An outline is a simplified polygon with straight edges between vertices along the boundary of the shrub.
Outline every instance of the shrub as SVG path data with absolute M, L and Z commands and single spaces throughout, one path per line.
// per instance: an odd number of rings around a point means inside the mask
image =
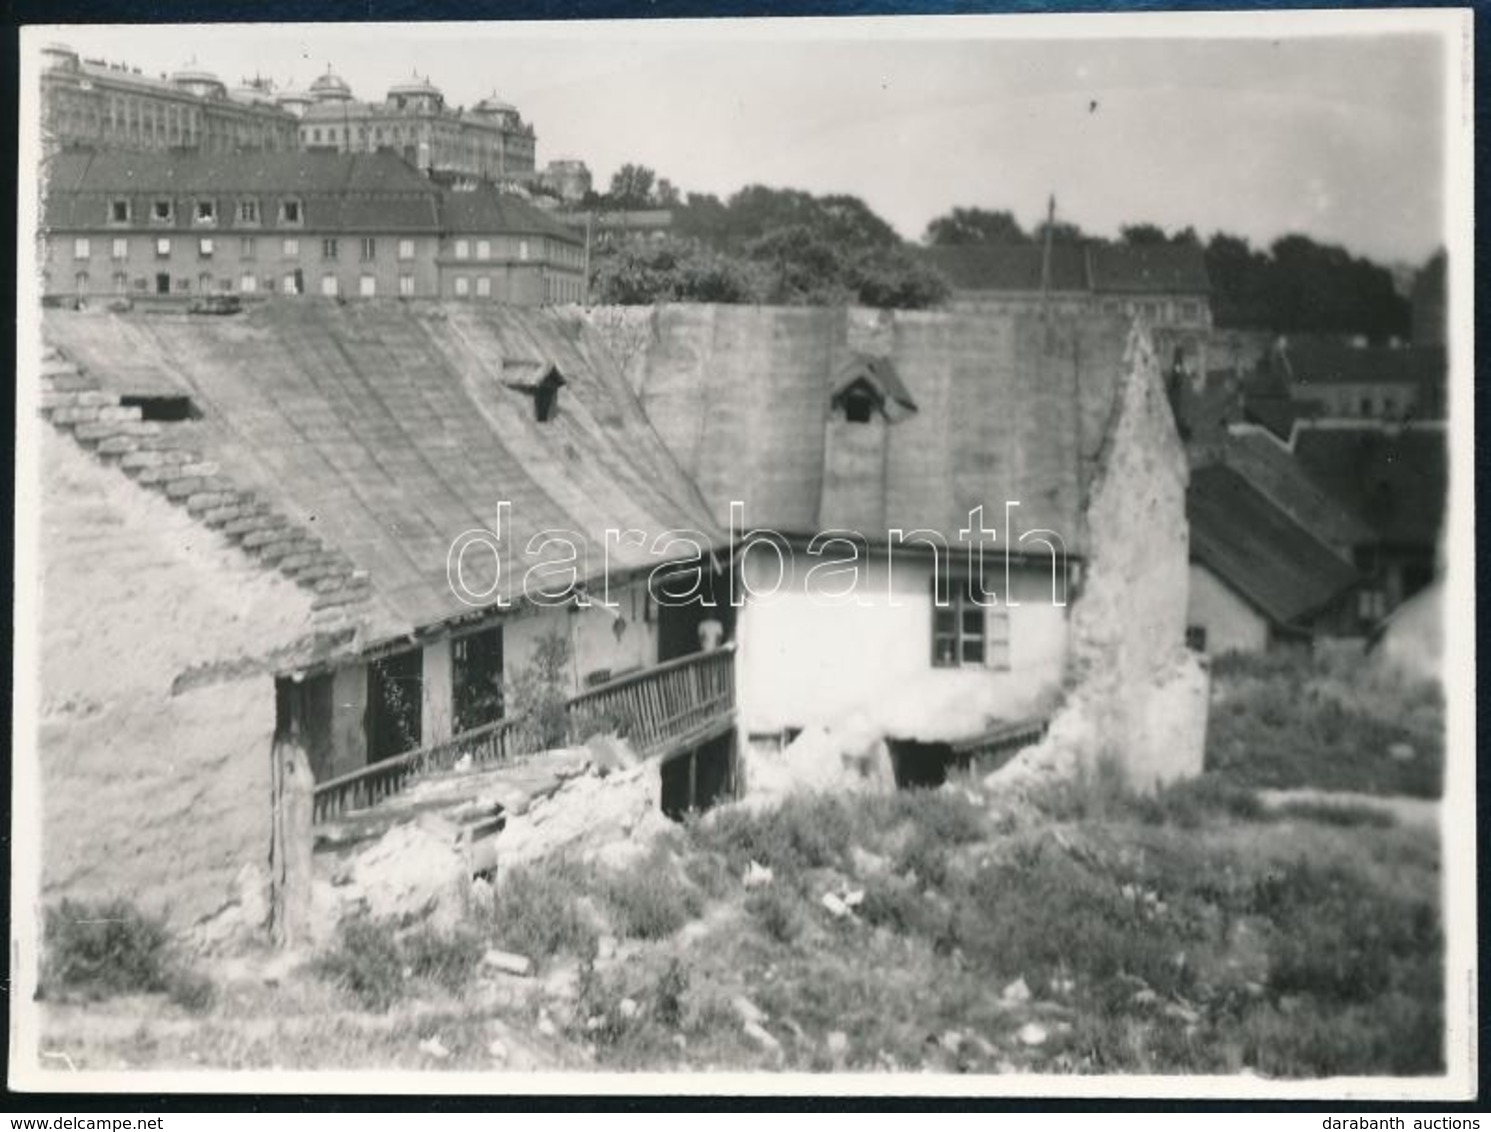
M 318 957 L 311 967 L 318 976 L 346 990 L 365 1008 L 379 1012 L 386 1011 L 406 994 L 404 971 L 405 964 L 392 922 L 387 920 L 354 919 L 340 924 L 335 948 Z
M 405 966 L 414 978 L 424 979 L 441 987 L 452 994 L 458 994 L 469 985 L 485 949 L 482 938 L 468 929 L 458 929 L 449 933 L 438 932 L 427 925 L 400 940 L 400 948 Z
M 1151 794 L 1137 797 L 1133 802 L 1137 815 L 1144 822 L 1155 825 L 1175 825 L 1185 829 L 1199 828 L 1207 819 L 1219 816 L 1246 821 L 1264 820 L 1265 809 L 1254 791 L 1213 775 L 1203 775 L 1163 786 Z
M 685 998 L 689 985 L 688 970 L 677 956 L 670 958 L 668 965 L 659 975 L 652 991 L 653 1012 L 658 1021 L 665 1025 L 675 1027 L 681 1024 L 684 1016 Z
M 38 991 L 43 998 L 75 994 L 92 1000 L 130 993 L 164 993 L 188 1010 L 205 1010 L 215 998 L 215 984 L 183 962 L 163 919 L 147 915 L 126 900 L 118 899 L 101 904 L 66 900 L 45 910 L 43 930 L 43 958 Z
M 505 698 L 515 722 L 515 736 L 521 750 L 535 751 L 561 747 L 569 741 L 570 726 L 567 703 L 569 683 L 567 672 L 571 659 L 571 643 L 562 632 L 554 631 L 539 638 L 533 659 L 527 667 L 517 672 L 507 685 Z
M 720 811 L 710 820 L 698 822 L 690 827 L 697 846 L 723 855 L 738 876 L 752 860 L 771 868 L 779 878 L 793 878 L 808 868 L 841 867 L 847 846 L 856 841 L 858 831 L 874 832 L 875 821 L 869 807 L 851 808 L 854 804 L 829 795 L 800 794 L 790 796 L 776 807 L 751 813 L 739 807 Z
M 697 897 L 676 874 L 671 863 L 665 856 L 654 854 L 626 870 L 606 877 L 603 890 L 615 927 L 619 934 L 630 938 L 659 939 L 672 935 L 701 910 Z
M 584 957 L 595 953 L 598 932 L 585 916 L 575 897 L 592 883 L 591 875 L 577 862 L 561 857 L 533 865 L 516 867 L 505 874 L 498 888 L 493 908 L 491 930 L 499 946 L 523 954 L 538 963 L 547 958 L 562 953 Z
M 747 898 L 745 906 L 748 912 L 771 938 L 781 943 L 788 944 L 794 942 L 804 929 L 798 898 L 784 887 L 774 885 L 752 892 Z

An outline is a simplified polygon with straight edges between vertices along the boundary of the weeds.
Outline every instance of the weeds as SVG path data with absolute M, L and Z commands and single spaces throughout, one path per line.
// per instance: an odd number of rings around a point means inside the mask
M 610 874 L 603 879 L 601 890 L 610 911 L 614 928 L 621 936 L 643 939 L 662 939 L 675 933 L 702 910 L 701 902 L 693 891 L 678 875 L 669 857 L 663 853 L 654 854 L 626 870 Z
M 599 933 L 575 898 L 589 889 L 592 879 L 591 872 L 577 862 L 564 858 L 557 858 L 537 864 L 517 867 L 505 873 L 497 891 L 492 913 L 491 930 L 499 946 L 527 956 L 537 964 L 555 955 L 594 956 Z
M 193 969 L 183 960 L 163 919 L 147 915 L 126 900 L 118 899 L 101 904 L 66 900 L 45 911 L 43 934 L 43 960 L 38 994 L 45 998 L 76 996 L 92 1000 L 133 993 L 161 993 L 188 1010 L 207 1010 L 216 996 L 213 982 Z

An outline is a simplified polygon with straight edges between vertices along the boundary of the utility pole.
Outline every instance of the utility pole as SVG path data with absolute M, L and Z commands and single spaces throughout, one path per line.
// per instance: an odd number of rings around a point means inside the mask
M 1055 210 L 1055 200 L 1053 192 L 1048 199 L 1048 216 L 1046 226 L 1042 258 L 1041 279 L 1042 309 L 1049 309 L 1049 291 L 1050 293 Z

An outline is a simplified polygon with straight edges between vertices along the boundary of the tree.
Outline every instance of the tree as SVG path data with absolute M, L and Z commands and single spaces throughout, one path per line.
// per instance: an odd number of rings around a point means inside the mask
M 954 207 L 950 213 L 935 218 L 928 224 L 923 241 L 934 246 L 950 246 L 996 244 L 1027 244 L 1030 239 L 1010 211 Z
M 612 207 L 638 209 L 645 208 L 651 205 L 655 174 L 651 168 L 628 162 L 613 174 L 607 198 Z
M 1052 241 L 1056 243 L 1081 243 L 1089 239 L 1079 226 L 1074 223 L 1063 221 L 1050 222 L 1042 221 L 1032 233 L 1032 238 L 1035 242 L 1044 243 L 1049 229 Z
M 591 283 L 593 299 L 600 304 L 642 305 L 674 301 L 735 303 L 754 302 L 760 286 L 747 266 L 688 241 L 669 239 L 661 241 L 632 242 L 611 246 L 593 256 Z
M 1153 224 L 1147 223 L 1139 223 L 1120 227 L 1120 239 L 1123 244 L 1131 246 L 1152 246 L 1168 244 L 1169 240 L 1163 229 Z

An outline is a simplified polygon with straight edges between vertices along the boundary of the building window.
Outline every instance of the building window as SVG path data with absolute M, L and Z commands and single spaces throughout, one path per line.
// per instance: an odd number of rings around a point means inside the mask
M 477 243 L 477 258 L 483 260 L 487 260 L 491 258 L 491 245 L 489 240 L 479 240 Z
M 292 238 L 283 239 L 282 248 L 282 256 L 291 258 L 298 257 L 299 253 L 298 239 Z
M 79 260 L 87 260 L 90 258 L 91 248 L 89 239 L 85 238 L 76 238 L 74 241 L 74 259 Z
M 989 663 L 1008 668 L 1008 637 L 1007 610 L 979 604 L 975 599 L 974 579 L 959 579 L 956 589 L 939 573 L 934 586 L 933 625 L 933 665 L 939 667 L 980 666 Z M 1003 626 L 999 641 L 991 641 L 991 629 L 995 614 L 1003 614 Z
M 172 218 L 172 202 L 169 200 L 158 199 L 153 202 L 152 209 L 152 216 L 155 221 L 160 222 L 169 222 Z
M 212 238 L 208 237 L 203 237 L 199 239 L 199 258 L 208 259 L 212 258 L 214 250 L 214 242 Z
M 240 279 L 239 288 L 242 293 L 252 293 L 256 292 L 258 288 L 258 284 L 256 276 L 251 273 L 244 273 Z
M 451 642 L 453 703 L 456 733 L 462 733 L 503 718 L 503 638 L 501 626 L 497 626 L 454 638 Z
M 490 297 L 491 293 L 491 281 L 489 277 L 485 276 L 477 277 L 476 284 L 476 293 L 478 297 Z
M 376 256 L 376 241 L 374 237 L 362 237 L 360 243 L 360 259 L 365 262 L 374 260 Z
M 258 205 L 257 200 L 241 200 L 238 206 L 238 218 L 241 223 L 252 224 L 257 224 L 259 220 Z
M 464 239 L 456 240 L 455 247 L 455 258 L 459 260 L 464 260 L 468 259 L 470 254 L 469 241 Z
M 115 294 L 123 295 L 127 293 L 129 288 L 129 278 L 126 273 L 120 272 L 114 274 L 112 278 L 113 289 Z
M 334 275 L 328 274 L 322 276 L 321 283 L 321 292 L 324 296 L 331 297 L 337 296 L 339 291 L 338 282 L 338 278 Z
M 399 278 L 399 294 L 404 297 L 412 297 L 415 292 L 415 283 L 414 276 L 409 274 L 402 274 Z
M 1204 626 L 1196 625 L 1187 625 L 1185 632 L 1185 643 L 1187 648 L 1198 653 L 1205 653 L 1207 646 L 1207 631 Z
M 251 259 L 255 258 L 256 252 L 256 241 L 255 237 L 250 236 L 240 237 L 239 243 L 240 249 L 240 257 L 243 259 Z
M 130 207 L 128 199 L 116 199 L 111 202 L 111 220 L 115 223 L 128 223 L 130 219 Z
M 421 649 L 412 649 L 403 653 L 381 658 L 368 665 L 367 713 L 369 762 L 375 762 L 394 757 L 419 746 L 422 737 L 423 655 Z
M 312 129 L 312 141 L 318 143 L 321 141 L 321 132 L 319 128 Z
M 322 241 L 322 250 L 321 254 L 323 259 L 334 260 L 338 258 L 338 242 L 336 238 L 324 238 Z
M 156 258 L 169 258 L 171 254 L 171 242 L 170 238 L 157 238 L 155 245 Z
M 464 276 L 457 276 L 454 281 L 454 294 L 463 297 L 469 294 L 469 279 Z
M 415 245 L 413 240 L 409 239 L 401 239 L 398 243 L 398 258 L 401 260 L 412 260 L 415 255 Z
M 195 220 L 196 224 L 210 225 L 215 223 L 215 201 L 203 200 L 196 203 Z
M 281 221 L 286 224 L 299 225 L 302 221 L 302 214 L 301 203 L 294 199 L 286 199 L 281 206 Z
M 75 275 L 75 290 L 77 294 L 84 295 L 88 293 L 90 288 L 90 284 L 89 275 L 85 272 L 80 272 Z
M 526 262 L 529 258 L 529 244 L 527 240 L 520 240 L 518 244 L 519 259 Z
M 127 238 L 116 238 L 112 240 L 111 257 L 115 260 L 127 260 L 129 243 Z
M 360 276 L 359 283 L 359 294 L 363 297 L 373 297 L 376 293 L 376 278 L 371 275 L 365 274 Z

